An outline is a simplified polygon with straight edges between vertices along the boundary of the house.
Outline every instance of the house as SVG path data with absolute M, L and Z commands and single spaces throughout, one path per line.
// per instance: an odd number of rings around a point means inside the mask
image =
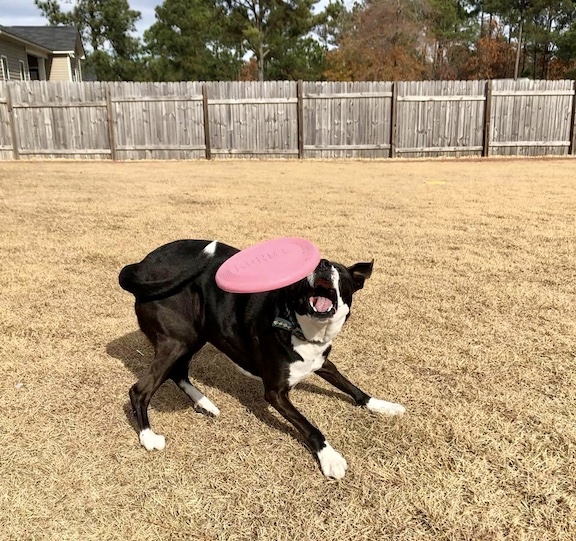
M 15 80 L 81 81 L 83 80 L 82 67 L 82 60 L 86 58 L 79 33 L 76 28 L 63 26 L 12 26 L 8 27 L 0 25 L 0 81 Z

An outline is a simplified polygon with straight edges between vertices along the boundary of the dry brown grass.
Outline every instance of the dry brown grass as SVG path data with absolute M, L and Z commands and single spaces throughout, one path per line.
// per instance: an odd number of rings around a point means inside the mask
M 15 163 L 0 163 L 0 382 L 0 538 L 10 540 L 304 540 L 527 539 L 542 540 L 576 539 L 576 332 L 575 271 L 576 161 L 501 161 L 363 162 Z M 282 420 L 265 406 L 259 384 L 242 376 L 214 349 L 203 349 L 192 369 L 192 377 L 223 413 L 215 420 L 194 413 L 185 396 L 170 383 L 162 387 L 151 403 L 152 426 L 167 437 L 166 451 L 149 453 L 139 446 L 129 419 L 127 390 L 150 361 L 151 349 L 137 331 L 131 297 L 117 287 L 117 273 L 124 264 L 138 260 L 157 245 L 178 238 L 215 238 L 242 247 L 275 235 L 305 235 L 318 244 L 325 256 L 347 263 L 375 257 L 376 273 L 357 297 L 351 320 L 335 345 L 332 359 L 358 384 L 378 397 L 401 402 L 409 409 L 403 419 L 390 419 L 361 410 L 313 376 L 293 392 L 294 401 L 349 461 L 349 474 L 340 482 L 326 480 L 307 451 Z

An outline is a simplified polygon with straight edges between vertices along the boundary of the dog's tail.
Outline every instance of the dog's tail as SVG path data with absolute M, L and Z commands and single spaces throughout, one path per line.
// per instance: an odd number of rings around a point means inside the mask
M 208 266 L 211 261 L 215 272 L 221 263 L 238 250 L 215 241 L 197 240 L 179 240 L 162 246 L 147 255 L 141 262 L 127 265 L 121 271 L 119 275 L 119 284 L 125 290 L 133 294 L 138 301 L 151 300 L 169 296 L 177 291 L 200 275 Z

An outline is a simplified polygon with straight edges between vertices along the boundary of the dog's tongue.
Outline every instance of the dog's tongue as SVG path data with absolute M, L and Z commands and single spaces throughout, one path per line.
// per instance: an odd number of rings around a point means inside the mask
M 332 309 L 333 304 L 331 300 L 325 297 L 312 297 L 312 304 L 317 312 L 323 313 L 328 312 Z

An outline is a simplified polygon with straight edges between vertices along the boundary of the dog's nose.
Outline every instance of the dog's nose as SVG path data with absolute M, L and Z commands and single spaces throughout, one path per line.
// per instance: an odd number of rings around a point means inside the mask
M 318 279 L 323 279 L 330 280 L 331 278 L 332 267 L 329 261 L 322 259 L 318 265 L 315 272 L 315 277 Z

